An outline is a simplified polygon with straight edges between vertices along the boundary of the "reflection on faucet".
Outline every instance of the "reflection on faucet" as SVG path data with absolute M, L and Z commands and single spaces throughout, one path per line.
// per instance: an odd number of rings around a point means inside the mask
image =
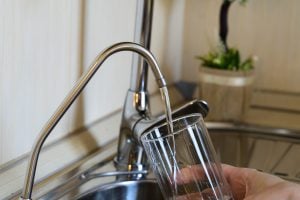
M 31 153 L 26 175 L 25 180 L 24 187 L 20 199 L 25 200 L 31 199 L 34 180 L 36 169 L 37 164 L 40 151 L 46 139 L 57 124 L 78 96 L 88 83 L 89 81 L 97 71 L 105 60 L 111 55 L 118 52 L 123 51 L 129 51 L 136 52 L 144 58 L 151 68 L 153 72 L 157 82 L 159 88 L 166 87 L 166 83 L 164 78 L 153 55 L 149 51 L 143 47 L 137 44 L 128 42 L 122 42 L 114 45 L 108 48 L 98 55 L 93 63 L 90 67 L 88 71 L 83 75 L 70 92 L 43 128 L 33 146 Z M 133 128 L 137 121 L 141 119 L 140 113 L 136 112 L 139 116 L 135 116 L 135 112 L 128 112 L 124 111 L 124 115 L 129 116 L 129 122 L 124 122 L 123 125 L 125 124 L 130 125 L 126 127 Z M 128 99 L 134 100 L 137 95 L 132 92 L 128 92 L 134 95 L 130 98 L 126 99 L 129 104 Z M 131 130 L 126 130 L 127 134 L 131 134 Z M 123 128 L 126 126 L 122 126 Z

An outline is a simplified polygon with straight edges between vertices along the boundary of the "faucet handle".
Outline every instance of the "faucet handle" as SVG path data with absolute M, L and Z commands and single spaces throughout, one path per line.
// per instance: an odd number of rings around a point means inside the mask
M 172 113 L 172 117 L 175 118 L 179 117 L 183 115 L 194 113 L 200 113 L 204 119 L 206 117 L 209 111 L 209 107 L 207 102 L 203 100 L 199 100 L 195 99 L 187 103 L 181 107 L 177 109 Z

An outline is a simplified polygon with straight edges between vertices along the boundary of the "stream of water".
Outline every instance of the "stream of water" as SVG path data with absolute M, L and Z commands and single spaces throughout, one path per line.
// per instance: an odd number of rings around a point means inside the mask
M 176 146 L 173 128 L 172 113 L 171 109 L 169 96 L 168 92 L 167 87 L 161 87 L 160 90 L 162 98 L 165 104 L 165 108 L 166 120 L 168 127 L 168 134 L 171 134 L 172 140 L 172 146 L 171 144 L 172 150 L 172 158 L 171 162 L 172 166 L 172 177 L 173 181 L 172 185 L 173 185 L 172 189 L 173 195 L 173 199 L 175 199 L 177 193 L 176 174 Z

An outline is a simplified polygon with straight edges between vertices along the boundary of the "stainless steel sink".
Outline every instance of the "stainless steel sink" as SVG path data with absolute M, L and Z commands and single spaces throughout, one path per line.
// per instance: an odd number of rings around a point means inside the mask
M 222 162 L 236 166 L 253 168 L 280 176 L 285 179 L 300 183 L 300 133 L 283 129 L 275 129 L 246 125 L 239 125 L 228 123 L 207 122 L 206 124 L 218 156 Z M 115 177 L 110 177 L 87 179 L 82 179 L 82 174 L 88 172 L 93 174 L 106 172 L 115 170 L 112 160 L 114 156 L 116 147 L 116 143 L 110 147 L 107 147 L 110 156 L 105 159 L 98 152 L 85 163 L 79 162 L 71 168 L 74 170 L 75 175 L 67 176 L 73 174 L 72 171 L 65 171 L 57 182 L 57 186 L 50 189 L 51 182 L 37 195 L 35 199 L 49 199 L 53 200 L 57 199 L 61 200 L 72 199 L 109 199 L 114 200 L 157 199 L 163 199 L 162 195 L 154 179 L 153 174 L 149 175 L 147 180 L 135 181 L 115 182 Z M 15 194 L 4 199 L 13 199 L 20 194 Z M 65 180 L 64 176 L 69 177 Z
M 239 125 L 228 123 L 207 123 L 209 133 L 216 150 L 218 156 L 222 163 L 226 163 L 236 166 L 254 168 L 265 172 L 272 173 L 285 179 L 296 182 L 300 182 L 300 169 L 299 171 L 300 160 L 299 156 L 300 152 L 300 134 L 296 132 L 282 129 L 275 129 L 255 126 Z M 121 200 L 126 199 L 130 200 L 141 199 L 164 199 L 155 180 L 144 180 L 142 181 L 134 181 L 116 182 L 100 186 L 90 190 L 76 199 L 84 200 L 87 199 L 104 199 Z
M 288 180 L 300 183 L 300 138 L 300 134 L 299 132 L 282 129 L 278 129 L 254 126 L 246 125 L 236 125 L 228 123 L 207 123 L 207 125 L 211 138 L 216 150 L 217 154 L 222 162 L 223 163 L 230 164 L 235 166 L 253 168 L 269 173 L 274 174 Z
M 163 197 L 158 186 L 155 181 L 156 180 L 142 180 L 138 181 L 133 181 L 115 182 L 103 185 L 99 187 L 94 188 L 75 199 L 82 200 L 108 200 L 106 199 L 115 200 L 137 200 L 141 199 L 146 200 L 163 200 Z

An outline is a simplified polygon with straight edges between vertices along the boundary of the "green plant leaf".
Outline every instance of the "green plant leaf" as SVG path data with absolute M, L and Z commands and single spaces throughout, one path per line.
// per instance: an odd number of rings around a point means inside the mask
M 197 56 L 197 58 L 201 60 L 203 66 L 212 68 L 228 70 L 236 71 L 239 70 L 245 71 L 253 69 L 253 62 L 251 58 L 247 58 L 244 62 L 241 63 L 240 54 L 238 50 L 234 48 L 230 48 L 226 51 L 214 51 L 210 52 L 206 55 L 202 56 Z

